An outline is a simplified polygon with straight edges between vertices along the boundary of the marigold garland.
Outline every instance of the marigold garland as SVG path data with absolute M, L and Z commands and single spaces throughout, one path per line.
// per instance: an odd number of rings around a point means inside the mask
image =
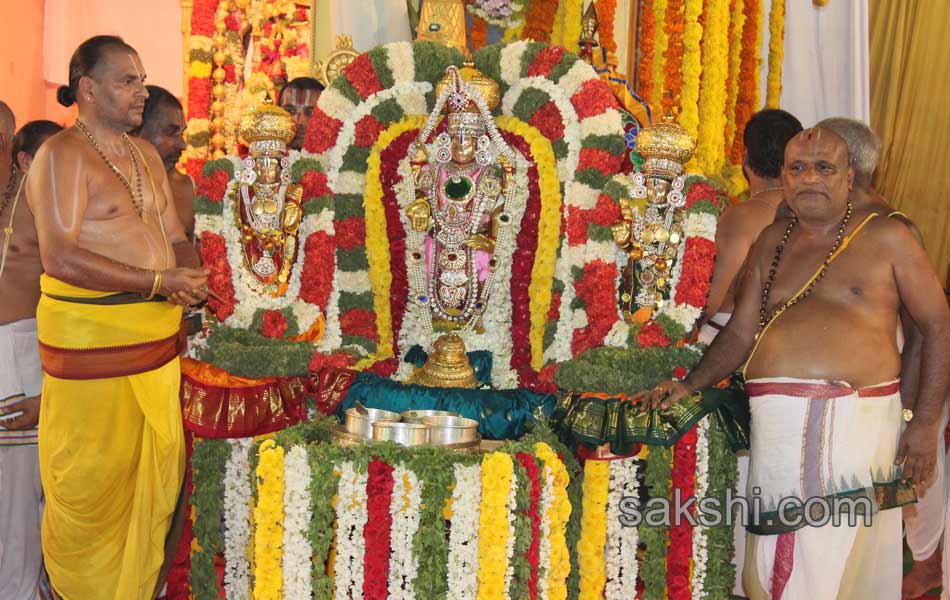
M 693 136 L 697 136 L 699 127 L 699 114 L 700 82 L 704 72 L 703 58 L 701 46 L 701 41 L 704 35 L 703 26 L 700 22 L 700 17 L 703 12 L 703 0 L 685 0 L 685 28 L 683 38 L 682 68 L 680 80 L 681 88 L 679 124 Z
M 654 81 L 653 75 L 655 46 L 656 42 L 656 21 L 654 9 L 654 0 L 641 0 L 639 30 L 638 36 L 641 56 L 637 71 L 637 82 L 638 92 L 647 103 L 653 105 Z
M 770 32 L 768 62 L 766 104 L 767 108 L 777 109 L 780 104 L 782 72 L 784 49 L 785 0 L 772 0 L 769 18 L 769 28 Z
M 511 455 L 501 452 L 495 452 L 485 456 L 482 462 L 481 482 L 482 486 L 482 496 L 479 516 L 478 557 L 478 600 L 497 600 L 505 597 L 505 574 L 508 568 L 509 559 L 507 553 L 509 533 L 508 502 L 513 480 L 514 464 Z
M 685 0 L 668 0 L 664 21 L 664 31 L 667 37 L 667 41 L 665 51 L 662 56 L 664 61 L 664 83 L 663 96 L 661 103 L 664 113 L 681 106 L 682 101 L 681 97 L 684 78 L 683 67 L 685 20 Z
M 393 327 L 390 300 L 392 277 L 390 262 L 389 238 L 387 233 L 385 212 L 382 202 L 384 192 L 380 181 L 381 167 L 380 157 L 382 150 L 403 134 L 409 131 L 421 129 L 425 124 L 427 116 L 413 115 L 404 118 L 386 129 L 377 139 L 372 148 L 367 162 L 365 204 L 366 235 L 365 240 L 370 280 L 374 282 L 373 306 L 376 314 L 376 330 L 379 337 L 379 343 L 374 361 L 387 359 L 393 356 Z
M 254 597 L 258 600 L 280 600 L 282 596 L 282 570 L 281 565 L 284 511 L 284 449 L 270 439 L 263 442 L 259 449 L 259 460 L 256 471 L 257 493 L 257 503 L 254 509 L 254 521 L 256 525 L 254 532 Z
M 522 31 L 521 39 L 530 41 L 543 42 L 552 42 L 552 38 L 551 33 L 554 26 L 555 18 L 559 8 L 559 0 L 530 0 L 530 4 L 526 11 L 525 21 L 525 25 Z
M 581 536 L 578 546 L 580 569 L 580 587 L 579 600 L 599 600 L 603 598 L 603 592 L 606 582 L 606 566 L 604 557 L 607 529 L 607 504 L 609 485 L 609 469 L 610 465 L 608 461 L 590 459 L 585 463 L 584 470 Z
M 735 107 L 739 86 L 738 80 L 742 49 L 740 41 L 745 21 L 745 14 L 743 10 L 743 0 L 730 0 L 729 9 L 728 59 L 727 98 L 725 108 L 726 117 L 725 144 L 723 150 L 726 157 L 731 159 L 731 150 L 735 134 Z
M 595 7 L 598 20 L 598 36 L 600 46 L 605 50 L 608 55 L 615 54 L 617 49 L 617 45 L 614 30 L 617 0 L 595 0 Z
M 745 22 L 742 30 L 741 45 L 741 57 L 739 71 L 739 86 L 735 109 L 735 126 L 734 135 L 730 157 L 733 164 L 741 163 L 744 151 L 743 134 L 746 124 L 759 104 L 759 75 L 758 60 L 761 29 L 760 24 L 761 0 L 744 0 L 744 8 Z
M 668 2 L 677 0 L 653 0 L 653 19 L 655 31 L 654 40 L 652 73 L 653 93 L 651 100 L 653 105 L 660 106 L 664 99 L 663 95 L 666 90 L 666 55 L 669 43 L 669 37 L 666 26 Z
M 579 41 L 582 24 L 583 0 L 561 0 L 564 7 L 564 17 L 562 39 L 561 45 L 569 51 L 576 54 L 579 49 Z
M 549 529 L 550 565 L 547 572 L 546 580 L 547 596 L 548 600 L 564 600 L 567 596 L 566 580 L 571 570 L 570 555 L 565 534 L 572 510 L 567 490 L 570 480 L 566 466 L 547 443 L 539 442 L 534 445 L 535 454 L 542 461 L 544 473 L 550 473 L 554 480 L 553 499 L 548 513 Z
M 486 45 L 488 30 L 488 23 L 485 19 L 473 14 L 471 17 L 472 21 L 471 34 L 471 48 L 476 51 Z
M 702 82 L 699 103 L 699 119 L 698 142 L 694 160 L 697 169 L 708 177 L 717 174 L 724 159 L 723 152 L 725 141 L 727 94 L 729 49 L 728 45 L 729 27 L 729 0 L 705 0 L 702 58 L 703 63 Z

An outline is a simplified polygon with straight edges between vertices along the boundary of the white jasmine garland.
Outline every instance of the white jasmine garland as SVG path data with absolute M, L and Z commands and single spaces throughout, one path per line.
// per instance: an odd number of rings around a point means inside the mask
M 309 489 L 311 473 L 306 451 L 303 446 L 296 445 L 287 452 L 284 463 L 284 520 L 282 569 L 283 573 L 283 597 L 287 600 L 310 600 L 312 591 L 311 578 L 311 560 L 313 553 L 308 537 L 311 515 L 311 498 Z
M 700 237 L 715 242 L 715 238 L 718 225 L 718 220 L 715 215 L 705 212 L 696 211 L 688 213 L 684 229 L 684 234 L 687 238 L 692 237 Z
M 247 549 L 250 539 L 250 515 L 251 485 L 248 453 L 252 438 L 241 438 L 226 440 L 232 449 L 226 463 L 224 483 L 224 554 L 225 562 L 224 583 L 230 598 L 237 600 L 247 600 L 250 589 L 250 566 L 247 556 Z
M 392 74 L 394 82 L 398 83 L 415 80 L 415 64 L 412 45 L 410 42 L 397 42 L 386 45 L 387 53 L 387 64 Z
M 605 594 L 606 600 L 620 600 L 624 595 L 624 582 L 621 578 L 621 535 L 622 525 L 620 521 L 620 506 L 624 491 L 623 483 L 624 471 L 620 460 L 610 460 L 609 465 L 608 496 L 606 511 L 606 537 L 604 551 L 605 569 L 606 573 Z
M 414 554 L 413 539 L 420 525 L 422 484 L 414 472 L 398 465 L 393 472 L 394 484 L 390 508 L 392 518 L 391 535 L 391 549 L 388 579 L 388 598 L 396 600 L 411 600 L 415 599 L 414 582 L 418 573 L 419 557 Z
M 636 588 L 639 565 L 637 559 L 638 539 L 638 528 L 621 526 L 619 533 L 619 547 L 620 553 L 619 560 L 621 589 L 631 590 Z M 621 490 L 621 498 L 639 498 L 639 485 L 637 478 L 640 465 L 639 459 L 635 457 L 618 460 L 617 468 Z
M 542 472 L 542 482 L 539 506 L 539 513 L 541 517 L 539 536 L 538 589 L 538 600 L 548 600 L 549 596 L 548 583 L 548 573 L 550 569 L 551 553 L 551 526 L 550 513 L 554 498 L 554 477 L 550 466 L 544 466 Z
M 699 600 L 706 598 L 704 587 L 707 570 L 708 552 L 708 529 L 697 522 L 697 526 L 693 528 L 693 552 L 693 569 L 691 581 L 692 599 Z M 697 423 L 695 497 L 700 500 L 707 495 L 709 484 L 709 415 Z
M 506 547 L 506 554 L 507 566 L 505 574 L 505 596 L 506 600 L 511 600 L 510 588 L 514 573 L 514 563 L 513 559 L 514 553 L 516 532 L 515 527 L 515 519 L 517 511 L 517 497 L 516 497 L 518 481 L 517 476 L 517 470 L 513 470 L 507 502 L 508 536 Z
M 331 118 L 341 121 L 345 121 L 349 114 L 354 110 L 355 106 L 352 101 L 345 97 L 335 88 L 332 86 L 320 94 L 317 107 Z
M 580 89 L 583 84 L 589 80 L 599 79 L 599 77 L 590 65 L 586 61 L 578 60 L 574 64 L 564 76 L 559 79 L 558 84 L 562 89 L 566 96 L 571 97 Z
M 580 127 L 582 138 L 593 135 L 601 136 L 610 135 L 616 135 L 619 131 L 623 131 L 623 122 L 619 111 L 613 108 L 610 108 L 600 114 L 591 116 L 583 120 Z
M 502 80 L 509 85 L 515 85 L 520 81 L 522 68 L 522 57 L 527 48 L 527 41 L 518 41 L 504 46 L 500 55 L 500 70 Z
M 453 466 L 455 475 L 452 497 L 452 514 L 449 538 L 449 550 L 447 568 L 447 600 L 474 600 L 477 595 L 479 509 L 481 501 L 481 464 L 467 466 L 457 463 Z
M 340 468 L 341 474 L 338 486 L 336 510 L 337 526 L 337 554 L 334 566 L 334 600 L 361 600 L 364 575 L 365 541 L 362 535 L 368 517 L 366 492 L 367 472 L 357 473 L 352 462 L 345 462 Z

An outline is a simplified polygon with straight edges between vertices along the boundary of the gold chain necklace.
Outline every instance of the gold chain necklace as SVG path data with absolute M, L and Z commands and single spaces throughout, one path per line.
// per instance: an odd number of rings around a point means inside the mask
M 853 205 L 849 199 L 846 212 L 837 234 L 833 245 L 822 265 L 818 274 L 803 292 L 792 297 L 775 310 L 767 318 L 767 311 L 771 288 L 785 247 L 791 234 L 799 220 L 795 216 L 785 230 L 782 240 L 776 247 L 776 252 L 770 267 L 768 276 L 763 289 L 760 310 L 760 319 L 759 324 L 760 332 L 779 313 L 784 311 L 808 297 L 816 285 L 824 276 L 835 254 L 842 243 L 847 225 L 853 213 Z
M 77 119 L 75 123 L 76 128 L 84 135 L 103 160 L 112 170 L 127 189 L 131 200 L 140 218 L 144 215 L 144 203 L 142 187 L 142 178 L 138 161 L 129 136 L 123 132 L 122 137 L 130 155 L 136 185 L 134 189 L 131 181 L 121 171 L 107 156 L 93 135 L 82 121 Z
M 750 201 L 756 197 L 762 194 L 774 191 L 779 191 L 783 190 L 783 186 L 773 186 L 771 187 L 764 188 L 750 195 L 748 200 Z
M 12 199 L 16 190 L 18 181 L 18 171 L 15 164 L 12 164 L 10 172 L 10 178 L 4 189 L 2 196 L 0 199 L 0 213 L 3 213 Z

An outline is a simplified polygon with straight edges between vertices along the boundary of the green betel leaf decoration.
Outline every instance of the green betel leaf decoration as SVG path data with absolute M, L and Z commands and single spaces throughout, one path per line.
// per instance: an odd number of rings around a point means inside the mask
M 225 465 L 230 454 L 230 445 L 224 440 L 202 440 L 195 443 L 191 461 L 192 467 L 194 490 L 190 500 L 195 516 L 193 531 L 200 550 L 192 555 L 189 579 L 192 593 L 197 600 L 216 600 L 220 593 L 214 561 L 216 554 L 223 552 L 223 538 L 221 526 L 223 510 Z

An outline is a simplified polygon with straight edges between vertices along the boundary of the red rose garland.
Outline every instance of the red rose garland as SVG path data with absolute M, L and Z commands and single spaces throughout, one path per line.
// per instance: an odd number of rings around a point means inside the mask
M 382 91 L 382 86 L 378 80 L 371 60 L 368 54 L 365 53 L 360 55 L 344 68 L 342 73 L 349 82 L 364 100 L 373 94 Z
M 282 339 L 288 327 L 285 317 L 279 310 L 269 310 L 264 312 L 261 334 L 266 337 Z
M 512 259 L 512 273 L 510 283 L 510 290 L 512 310 L 512 348 L 511 367 L 519 376 L 519 385 L 523 387 L 532 387 L 536 381 L 536 376 L 530 365 L 531 361 L 530 336 L 530 295 L 529 288 L 538 241 L 538 228 L 541 210 L 541 201 L 537 166 L 532 163 L 528 171 L 529 196 L 516 240 L 516 244 Z M 524 156 L 530 157 L 530 146 L 526 140 L 521 137 L 508 132 L 502 132 L 505 141 Z
M 372 114 L 368 114 L 358 121 L 355 126 L 354 137 L 354 145 L 361 147 L 371 147 L 386 128 L 386 126 L 375 118 Z
M 315 153 L 323 153 L 330 149 L 336 142 L 340 131 L 343 125 L 341 121 L 330 117 L 320 109 L 319 105 L 314 107 L 312 115 L 309 121 L 304 143 L 304 147 L 308 152 Z
M 662 327 L 653 320 L 644 324 L 639 331 L 636 338 L 638 344 L 642 347 L 667 347 L 672 344 L 666 335 Z
M 571 98 L 571 103 L 575 110 L 579 121 L 601 114 L 611 108 L 618 109 L 616 100 L 607 84 L 598 78 L 585 81 L 577 92 Z
M 537 463 L 532 455 L 527 453 L 517 453 L 516 456 L 525 471 L 530 483 L 530 504 L 528 515 L 531 520 L 531 541 L 525 555 L 530 567 L 528 585 L 530 600 L 536 600 L 538 596 L 538 571 L 539 561 L 541 516 L 539 511 L 541 490 L 540 471 Z
M 228 172 L 222 169 L 216 171 L 211 175 L 207 177 L 202 177 L 198 179 L 196 187 L 196 195 L 201 196 L 205 196 L 211 201 L 217 203 L 222 202 L 230 179 Z
M 393 473 L 394 467 L 374 457 L 368 465 L 367 491 L 367 520 L 363 533 L 365 545 L 363 590 L 363 597 L 369 600 L 384 600 L 388 595 L 388 579 L 391 539 L 392 517 L 390 510 L 394 485 Z
M 314 199 L 332 195 L 329 188 L 326 174 L 318 171 L 308 171 L 300 178 L 300 184 L 303 189 L 302 199 L 304 203 Z
M 301 300 L 318 306 L 322 312 L 326 313 L 332 286 L 334 267 L 335 245 L 334 237 L 327 233 L 318 231 L 309 236 L 304 245 L 304 266 L 301 275 L 301 286 L 299 296 Z
M 564 122 L 560 111 L 554 101 L 551 100 L 540 107 L 530 118 L 529 124 L 536 128 L 547 138 L 552 141 L 560 140 L 564 135 Z
M 575 284 L 577 297 L 584 301 L 589 323 L 583 328 L 575 332 L 572 342 L 572 354 L 576 356 L 593 347 L 601 345 L 605 337 L 619 317 L 617 313 L 614 282 L 618 274 L 616 264 L 595 260 L 585 265 L 582 276 Z
M 561 63 L 563 57 L 567 51 L 563 47 L 557 46 L 546 46 L 537 54 L 532 62 L 528 67 L 526 73 L 527 77 L 539 76 L 544 77 L 548 77 L 554 67 Z
M 669 600 L 691 600 L 690 584 L 693 529 L 688 519 L 682 518 L 679 524 L 674 524 L 669 530 L 670 539 L 667 557 L 667 583 Z M 696 450 L 697 435 L 695 426 L 679 439 L 674 447 L 674 455 L 671 476 L 671 497 L 675 499 L 677 489 L 682 502 L 695 495 Z M 694 507 L 689 513 L 695 515 Z
M 693 237 L 686 240 L 683 254 L 680 279 L 675 289 L 675 303 L 680 304 L 687 304 L 701 309 L 705 307 L 711 281 L 711 276 L 715 265 L 716 247 L 714 242 L 705 238 Z
M 378 342 L 378 333 L 376 325 L 376 314 L 371 310 L 355 308 L 344 312 L 340 318 L 340 322 L 341 330 L 344 335 L 363 337 Z
M 223 236 L 205 231 L 200 234 L 200 252 L 203 265 L 211 271 L 208 281 L 209 288 L 219 296 L 221 300 L 212 296 L 208 298 L 208 307 L 215 315 L 219 321 L 223 321 L 233 314 L 236 301 L 235 293 L 233 288 L 231 268 L 227 258 L 226 244 Z

